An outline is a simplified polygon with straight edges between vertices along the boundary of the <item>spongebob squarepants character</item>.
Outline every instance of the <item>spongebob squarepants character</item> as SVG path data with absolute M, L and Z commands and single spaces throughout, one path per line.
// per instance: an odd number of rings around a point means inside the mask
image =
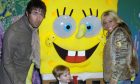
M 79 80 L 85 80 L 91 78 L 102 78 L 103 76 L 103 65 L 102 58 L 105 39 L 102 28 L 100 18 L 102 13 L 106 10 L 110 9 L 116 11 L 117 11 L 117 5 L 118 1 L 116 0 L 44 0 L 45 4 L 46 2 L 47 10 L 46 16 L 40 27 L 40 34 L 41 56 L 41 68 L 40 68 L 42 76 L 43 76 L 43 80 L 51 80 L 55 79 L 52 73 L 53 68 L 58 65 L 65 65 L 69 67 L 72 75 L 77 75 Z

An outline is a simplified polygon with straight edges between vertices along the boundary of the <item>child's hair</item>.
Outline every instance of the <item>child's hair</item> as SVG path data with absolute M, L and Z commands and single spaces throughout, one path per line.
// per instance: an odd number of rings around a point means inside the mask
M 60 77 L 65 71 L 69 71 L 71 70 L 67 67 L 63 65 L 59 65 L 55 67 L 52 72 L 57 81 L 58 81 L 58 77 Z

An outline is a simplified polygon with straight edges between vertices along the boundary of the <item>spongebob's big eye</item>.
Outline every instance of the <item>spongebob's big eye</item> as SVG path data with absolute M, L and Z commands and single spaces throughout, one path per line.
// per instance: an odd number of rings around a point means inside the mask
M 80 25 L 83 24 L 85 24 L 87 29 L 85 36 L 88 37 L 90 37 L 98 34 L 101 28 L 102 28 L 100 20 L 96 17 L 94 16 L 88 16 L 83 19 L 81 21 Z
M 74 33 L 75 27 L 75 22 L 70 16 L 64 15 L 59 17 L 55 20 L 53 27 L 54 29 L 54 31 L 58 36 L 63 37 L 70 37 L 68 36 L 72 35 L 73 31 Z

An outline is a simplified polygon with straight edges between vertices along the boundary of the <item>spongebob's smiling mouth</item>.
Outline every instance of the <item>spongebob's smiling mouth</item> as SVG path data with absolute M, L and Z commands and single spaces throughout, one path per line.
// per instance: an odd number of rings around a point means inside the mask
M 86 61 L 93 53 L 96 49 L 99 43 L 93 47 L 87 50 L 79 51 L 72 51 L 64 49 L 60 47 L 54 43 L 53 43 L 56 50 L 60 57 L 67 62 L 72 63 L 80 63 Z

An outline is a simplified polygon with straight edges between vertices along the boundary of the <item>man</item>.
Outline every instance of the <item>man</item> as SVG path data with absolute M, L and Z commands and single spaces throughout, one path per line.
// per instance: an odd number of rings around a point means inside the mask
M 37 43 L 36 40 L 40 40 L 37 38 L 35 38 L 37 33 L 34 31 L 38 31 L 37 30 L 45 16 L 46 12 L 46 7 L 44 3 L 40 0 L 31 0 L 28 4 L 26 10 L 25 15 L 18 20 L 18 21 L 11 25 L 5 33 L 4 38 L 3 52 L 3 56 L 2 61 L 5 73 L 8 75 L 3 77 L 7 77 L 2 80 L 3 82 L 2 84 L 25 84 L 26 79 L 28 72 L 29 69 L 32 62 L 32 61 L 36 63 L 35 64 L 39 69 L 39 65 L 38 58 L 36 61 L 36 57 L 40 54 L 36 53 L 35 52 L 35 51 L 38 52 L 36 48 L 40 48 L 38 47 L 34 47 L 35 43 Z M 8 79 L 11 80 L 7 83 Z M 38 54 L 37 55 L 37 56 L 34 55 Z M 35 44 L 37 45 L 39 44 Z M 35 60 L 34 58 L 35 56 Z

